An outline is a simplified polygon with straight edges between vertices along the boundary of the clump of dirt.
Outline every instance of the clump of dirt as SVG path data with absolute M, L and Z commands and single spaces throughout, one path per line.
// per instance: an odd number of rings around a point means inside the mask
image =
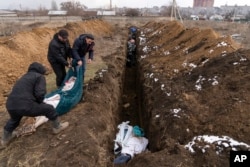
M 113 166 L 112 162 L 114 158 L 113 149 L 113 141 L 117 130 L 116 126 L 125 118 L 139 125 L 144 129 L 149 140 L 148 150 L 132 159 L 126 166 L 184 166 L 188 167 L 197 166 L 229 166 L 229 150 L 249 150 L 250 139 L 249 134 L 249 83 L 249 63 L 250 54 L 249 50 L 239 49 L 239 45 L 232 40 L 230 36 L 222 36 L 211 29 L 201 29 L 197 27 L 188 28 L 176 21 L 166 22 L 150 22 L 139 28 L 136 40 L 138 62 L 137 66 L 126 70 L 126 43 L 128 32 L 126 27 L 116 27 L 100 20 L 93 20 L 84 22 L 67 24 L 64 28 L 69 29 L 71 44 L 75 37 L 84 32 L 93 33 L 97 38 L 96 56 L 102 57 L 102 61 L 106 63 L 106 68 L 98 70 L 95 76 L 89 81 L 85 91 L 86 103 L 80 103 L 73 109 L 61 117 L 62 120 L 69 120 L 70 126 L 63 133 L 55 136 L 51 134 L 50 123 L 42 125 L 33 135 L 19 137 L 9 145 L 6 149 L 0 150 L 0 166 L 61 166 L 82 166 L 99 167 Z M 48 65 L 46 57 L 47 46 L 52 36 L 60 27 L 55 29 L 43 27 L 35 29 L 29 32 L 21 32 L 9 39 L 1 39 L 2 43 L 0 47 L 2 60 L 0 67 L 2 74 L 1 91 L 5 95 L 0 104 L 4 104 L 7 95 L 15 80 L 27 70 L 27 65 L 34 61 L 39 61 Z M 7 112 L 0 112 L 1 116 L 0 126 L 3 126 L 8 117 Z M 123 105 L 130 98 L 135 102 L 124 110 Z M 123 77 L 133 77 L 133 81 L 126 85 Z M 124 117 L 122 112 L 137 111 L 140 118 L 135 118 L 137 114 L 129 113 Z

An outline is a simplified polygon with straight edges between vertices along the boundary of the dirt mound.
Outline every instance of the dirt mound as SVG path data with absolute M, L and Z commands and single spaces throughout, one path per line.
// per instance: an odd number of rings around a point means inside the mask
M 20 137 L 10 144 L 8 148 L 0 151 L 0 166 L 82 166 L 99 167 L 113 166 L 112 162 L 114 158 L 113 149 L 113 141 L 117 130 L 116 126 L 122 121 L 128 120 L 139 125 L 144 129 L 149 142 L 148 151 L 137 156 L 129 162 L 126 166 L 165 166 L 229 166 L 229 150 L 249 150 L 250 139 L 249 135 L 249 92 L 250 52 L 239 47 L 229 36 L 222 36 L 211 29 L 201 29 L 197 27 L 188 28 L 176 21 L 168 22 L 150 22 L 139 28 L 136 41 L 137 45 L 138 66 L 130 68 L 125 68 L 126 60 L 126 42 L 128 33 L 127 28 L 109 24 L 100 20 L 93 20 L 84 22 L 67 24 L 64 28 L 69 29 L 71 44 L 75 37 L 84 32 L 93 33 L 97 38 L 96 55 L 103 58 L 96 60 L 105 62 L 105 68 L 96 67 L 97 71 L 95 77 L 89 80 L 85 90 L 86 103 L 80 103 L 71 111 L 60 118 L 64 120 L 69 120 L 71 126 L 61 134 L 55 136 L 50 133 L 51 129 L 50 124 L 44 124 L 32 135 Z M 27 70 L 27 65 L 32 61 L 39 61 L 48 65 L 46 58 L 47 46 L 52 36 L 60 28 L 49 28 L 44 27 L 34 29 L 30 32 L 21 32 L 8 39 L 1 39 L 2 43 L 0 47 L 5 55 L 2 59 L 0 69 L 2 73 L 1 91 L 6 97 L 15 80 Z M 0 112 L 1 116 L 0 126 L 3 126 L 8 117 L 7 112 Z M 125 109 L 124 104 L 131 104 Z M 2 105 L 6 99 L 2 98 Z
M 163 23 L 154 23 L 154 28 L 149 24 L 141 28 L 142 33 L 140 41 L 142 43 L 140 49 L 140 65 L 141 83 L 144 83 L 143 87 L 144 107 L 144 120 L 151 120 L 144 122 L 149 138 L 151 151 L 158 153 L 159 150 L 166 151 L 165 156 L 174 158 L 170 162 L 176 161 L 175 155 L 170 154 L 175 150 L 180 158 L 187 153 L 179 147 L 180 144 L 184 146 L 196 136 L 203 135 L 228 136 L 241 142 L 250 143 L 249 133 L 248 122 L 250 116 L 248 112 L 249 105 L 248 101 L 249 97 L 248 93 L 249 89 L 247 82 L 249 79 L 249 51 L 236 50 L 237 46 L 230 37 L 220 36 L 210 29 L 203 29 L 195 28 L 187 29 L 178 23 L 172 22 L 166 25 Z M 229 152 L 230 148 L 225 148 L 219 151 L 214 142 L 209 147 L 202 152 L 202 147 L 196 146 L 196 151 L 193 158 L 188 160 L 191 164 L 188 165 L 184 160 L 177 164 L 187 164 L 183 166 L 201 166 L 204 164 L 209 164 L 219 166 L 229 166 Z M 249 146 L 243 146 L 235 150 L 244 150 L 249 149 Z M 154 163 L 149 162 L 146 166 L 154 166 Z M 167 164 L 163 161 L 159 166 L 164 166 Z M 216 155 L 220 152 L 220 156 Z

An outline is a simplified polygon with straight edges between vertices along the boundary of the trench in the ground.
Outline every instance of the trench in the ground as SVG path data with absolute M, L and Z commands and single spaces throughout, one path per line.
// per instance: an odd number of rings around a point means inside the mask
M 120 116 L 121 120 L 123 121 L 127 121 L 131 122 L 129 124 L 133 126 L 137 125 L 140 126 L 140 110 L 139 112 L 140 106 L 139 108 L 140 104 L 138 93 L 137 91 L 139 87 L 140 83 L 138 83 L 137 76 L 137 63 L 133 65 L 131 61 L 132 57 L 136 57 L 133 59 L 136 60 L 137 54 L 137 52 L 129 52 L 129 49 L 128 42 L 126 42 L 126 46 L 125 52 L 126 50 L 126 56 L 125 75 L 123 83 L 122 102 L 122 110 Z M 128 34 L 128 39 L 130 35 L 131 37 L 130 31 Z M 134 37 L 136 45 L 136 36 L 135 39 Z
M 148 118 L 148 114 L 144 113 L 147 111 L 142 111 L 146 108 L 143 105 L 142 88 L 142 84 L 140 79 L 139 64 L 137 58 L 140 56 L 136 47 L 135 58 L 136 62 L 134 65 L 128 64 L 128 62 L 126 62 L 124 78 L 123 82 L 122 103 L 120 115 L 120 122 L 130 121 L 129 122 L 130 126 L 135 126 L 137 125 L 142 128 L 145 132 L 148 132 L 148 126 L 150 118 Z M 126 61 L 127 61 L 128 57 L 128 48 L 126 48 L 126 57 L 127 55 Z M 135 42 L 138 47 L 138 38 L 135 38 Z M 147 134 L 145 134 L 146 139 L 147 138 Z M 150 150 L 150 147 L 147 148 Z
M 122 106 L 123 104 L 122 109 L 120 117 L 122 121 L 129 121 L 131 126 L 140 125 L 139 103 L 139 99 L 137 91 L 139 85 L 137 79 L 137 68 L 136 66 L 132 67 L 126 67 L 125 72 L 124 83 L 123 87 L 122 100 L 123 101 Z
M 151 132 L 152 128 L 150 128 L 151 116 L 148 110 L 149 104 L 145 104 L 147 101 L 144 93 L 143 86 L 143 80 L 141 71 L 143 71 L 141 68 L 140 63 L 137 59 L 140 57 L 140 53 L 138 52 L 139 48 L 139 36 L 137 35 L 135 40 L 136 48 L 136 54 L 135 52 L 136 61 L 135 65 L 131 66 L 127 64 L 127 56 L 128 54 L 127 41 L 124 42 L 125 46 L 125 52 L 126 58 L 123 63 L 124 63 L 124 71 L 122 77 L 121 102 L 118 108 L 118 120 L 115 121 L 116 127 L 123 122 L 129 121 L 129 125 L 133 126 L 137 125 L 143 129 L 145 133 L 145 137 L 148 139 L 149 143 L 147 148 L 151 153 L 160 151 L 159 148 L 156 148 L 159 143 L 161 139 L 153 137 L 151 136 L 157 132 Z M 107 148 L 114 148 L 114 142 L 110 142 L 111 145 Z M 115 152 L 112 150 L 112 154 Z M 129 38 L 125 38 L 126 40 Z M 139 32 L 136 33 L 139 34 Z

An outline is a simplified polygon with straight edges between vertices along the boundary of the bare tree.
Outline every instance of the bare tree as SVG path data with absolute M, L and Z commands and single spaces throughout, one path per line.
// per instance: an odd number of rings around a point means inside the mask
M 232 11 L 230 11 L 226 13 L 225 14 L 224 19 L 227 21 L 232 21 L 231 18 L 235 15 L 233 14 L 235 13 L 233 9 Z
M 66 10 L 68 13 L 68 15 L 82 15 L 82 14 L 85 8 L 86 9 L 88 8 L 84 5 L 83 5 L 78 1 L 69 1 L 67 2 L 63 2 L 59 5 L 61 5 L 61 10 Z
M 170 16 L 171 14 L 171 6 L 161 6 L 160 9 L 160 15 L 163 16 Z
M 40 16 L 44 16 L 48 14 L 48 9 L 47 9 L 43 6 L 40 5 L 37 11 L 35 11 L 35 15 Z
M 180 10 L 181 14 L 182 14 L 182 18 L 186 20 L 189 20 L 191 15 L 192 15 L 192 12 L 185 10 Z
M 139 16 L 140 14 L 139 10 L 138 9 L 134 9 L 130 8 L 131 9 L 127 9 L 125 13 L 127 16 Z
M 248 13 L 246 15 L 246 20 L 249 21 L 250 21 L 250 11 L 248 11 Z

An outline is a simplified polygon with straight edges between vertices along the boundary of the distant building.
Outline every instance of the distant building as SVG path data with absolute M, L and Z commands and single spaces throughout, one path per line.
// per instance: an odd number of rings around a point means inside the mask
M 215 14 L 211 16 L 210 15 L 209 20 L 218 21 L 223 21 L 224 20 L 223 16 Z
M 0 10 L 0 17 L 17 17 L 17 13 L 12 11 Z
M 104 16 L 115 16 L 116 14 L 116 12 L 114 11 L 97 11 L 97 15 L 101 16 L 99 15 Z
M 223 11 L 223 14 L 232 13 L 235 15 L 246 15 L 248 14 L 250 10 L 250 6 L 245 5 L 243 6 L 236 6 L 238 5 L 230 6 L 228 5 L 224 5 L 220 7 Z
M 193 0 L 193 7 L 213 7 L 214 3 L 214 0 Z
M 84 11 L 80 14 L 82 15 L 82 20 L 85 20 L 97 18 L 97 11 Z
M 233 22 L 241 22 L 244 21 L 242 22 L 247 21 L 246 16 L 242 15 L 235 15 L 233 16 L 229 19 Z
M 66 16 L 67 15 L 67 11 L 49 11 L 48 14 L 50 16 Z
M 97 11 L 88 11 L 86 10 L 82 12 L 82 16 L 87 17 L 96 17 L 97 15 Z
M 199 16 L 197 15 L 192 15 L 190 16 L 191 20 L 199 20 Z

